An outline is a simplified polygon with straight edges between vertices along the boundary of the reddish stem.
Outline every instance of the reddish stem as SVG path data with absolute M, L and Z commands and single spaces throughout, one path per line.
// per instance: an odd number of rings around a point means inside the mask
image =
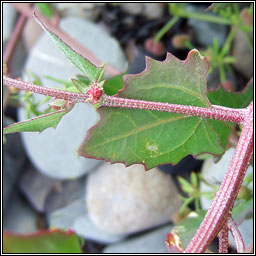
M 223 228 L 221 230 L 219 234 L 219 253 L 228 253 L 228 232 L 229 230 L 227 224 L 225 224 Z
M 238 228 L 238 226 L 232 218 L 231 216 L 228 220 L 227 225 L 228 225 L 228 229 L 230 230 L 232 235 L 234 239 L 236 244 L 238 254 L 239 253 L 244 253 L 245 249 L 244 242 L 242 238 L 241 234 Z
M 14 29 L 8 42 L 5 48 L 3 55 L 3 59 L 5 63 L 8 63 L 13 54 L 15 48 L 17 44 L 19 38 L 23 30 L 23 28 L 25 24 L 27 19 L 26 16 L 25 16 L 21 14 L 19 17 Z
M 189 115 L 226 121 L 238 123 L 243 123 L 244 117 L 245 109 L 235 109 L 217 106 L 212 105 L 212 108 L 206 108 L 200 107 L 166 103 L 137 100 L 120 98 L 109 96 L 104 95 L 102 98 L 101 106 L 109 107 L 113 107 L 132 108 L 149 110 L 169 112 Z M 9 78 L 4 76 L 3 81 L 4 85 L 9 86 L 28 91 L 30 91 L 48 96 L 54 97 L 71 101 L 76 102 L 84 102 L 88 103 L 88 97 L 86 94 L 69 92 L 58 89 L 49 88 L 35 85 L 30 83 L 25 82 Z
M 205 251 L 214 238 L 220 231 L 227 220 L 230 211 L 231 211 L 245 175 L 247 169 L 249 165 L 252 158 L 253 152 L 253 101 L 247 108 L 246 111 L 245 119 L 243 123 L 243 127 L 240 138 L 238 143 L 233 157 L 228 170 L 213 202 L 204 219 L 196 233 L 188 245 L 184 252 L 187 253 L 201 253 Z
M 218 106 L 212 105 L 212 108 L 206 108 L 193 106 L 174 104 L 147 101 L 130 99 L 124 98 L 119 98 L 111 96 L 103 96 L 102 102 L 101 106 L 112 107 L 133 108 L 140 109 L 151 110 L 176 113 L 201 117 L 206 118 L 215 119 L 225 121 L 238 123 L 239 124 L 243 122 L 244 118 L 244 109 L 235 109 Z
M 47 96 L 56 97 L 54 98 L 62 99 L 74 102 L 86 102 L 87 98 L 88 98 L 86 94 L 70 92 L 58 89 L 53 88 L 49 88 L 32 84 L 27 82 L 17 80 L 9 78 L 5 76 L 3 76 L 3 84 L 7 86 L 8 87 L 12 87 L 23 90 L 28 91 L 29 91 Z

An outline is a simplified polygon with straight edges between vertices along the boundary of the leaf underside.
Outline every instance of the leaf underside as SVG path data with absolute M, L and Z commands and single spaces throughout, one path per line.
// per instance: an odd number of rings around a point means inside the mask
M 207 119 L 171 113 L 143 110 L 103 107 L 98 110 L 101 118 L 97 125 L 89 130 L 85 140 L 79 150 L 79 154 L 91 158 L 103 159 L 112 162 L 124 162 L 127 166 L 136 163 L 143 163 L 146 169 L 150 169 L 158 165 L 170 163 L 176 164 L 184 157 L 189 154 L 197 155 L 204 152 L 219 155 L 224 153 L 223 144 L 227 143 L 225 135 L 219 136 L 219 132 L 221 131 L 219 122 L 210 123 Z M 197 50 L 192 50 L 185 61 L 181 61 L 169 53 L 165 61 L 160 62 L 147 58 L 145 71 L 137 75 L 128 75 L 124 77 L 125 87 L 118 97 L 170 103 L 206 107 L 212 107 L 206 95 L 206 89 L 208 66 L 206 59 L 201 57 Z

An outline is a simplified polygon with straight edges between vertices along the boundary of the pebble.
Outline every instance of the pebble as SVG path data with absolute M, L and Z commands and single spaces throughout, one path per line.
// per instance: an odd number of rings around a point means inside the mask
M 96 241 L 102 243 L 108 244 L 118 242 L 124 239 L 125 236 L 121 235 L 115 235 L 107 233 L 100 229 L 92 222 L 88 216 L 84 199 L 80 198 L 71 203 L 67 206 L 61 209 L 55 211 L 48 215 L 49 224 L 51 228 L 70 229 L 75 231 L 75 232 L 83 237 L 87 240 Z
M 15 133 L 13 134 L 9 134 L 5 135 L 6 141 L 3 145 L 3 156 L 2 154 L 3 160 L 2 170 L 3 180 L 4 180 L 2 189 L 3 195 L 3 212 L 5 213 L 7 209 L 11 206 L 11 198 L 15 190 L 16 185 L 24 171 L 24 166 L 26 161 L 26 157 L 23 145 L 21 139 L 20 134 Z M 3 121 L 4 127 L 15 122 L 11 118 L 4 117 Z
M 12 201 L 11 202 L 11 206 L 8 210 L 3 219 L 3 228 L 4 230 L 22 234 L 26 234 L 38 231 L 38 216 L 36 212 L 32 209 L 31 209 L 26 201 L 22 198 L 20 194 L 16 191 Z
M 181 201 L 178 196 L 175 186 L 170 176 L 162 172 L 156 168 L 145 172 L 143 165 L 133 165 L 127 168 L 122 164 L 112 164 L 106 163 L 90 174 L 87 180 L 86 193 L 86 200 L 89 216 L 96 226 L 105 231 L 114 234 L 129 234 L 155 227 L 168 222 L 172 220 L 172 214 L 178 211 L 181 205 Z
M 162 227 L 149 232 L 126 240 L 112 245 L 108 245 L 103 251 L 103 253 L 156 253 L 169 253 L 167 248 L 165 244 L 165 240 L 167 235 L 170 231 L 172 229 L 172 225 L 166 225 Z
M 253 53 L 250 49 L 248 45 L 248 40 L 245 35 L 243 31 L 238 30 L 234 39 L 233 43 L 232 54 L 236 59 L 236 61 L 234 65 L 235 69 L 236 69 L 242 73 L 248 80 L 252 77 L 253 73 Z
M 13 28 L 15 24 L 16 16 L 17 14 L 15 10 L 10 3 L 3 3 L 2 8 L 3 6 L 2 12 L 3 18 L 2 16 L 2 21 L 4 21 L 4 25 L 2 28 L 3 36 L 2 38 L 4 44 L 9 38 L 12 32 Z

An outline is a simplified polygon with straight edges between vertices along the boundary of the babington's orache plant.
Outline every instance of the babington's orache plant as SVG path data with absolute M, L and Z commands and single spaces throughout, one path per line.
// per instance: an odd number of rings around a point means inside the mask
M 120 80 L 122 75 L 104 80 L 104 67 L 95 65 L 76 52 L 62 40 L 34 13 L 35 18 L 71 62 L 91 81 L 88 86 L 81 80 L 72 79 L 75 89 L 71 91 L 43 87 L 3 76 L 3 85 L 54 97 L 56 99 L 50 104 L 56 111 L 32 118 L 26 121 L 10 125 L 4 129 L 4 134 L 15 132 L 34 131 L 40 132 L 49 127 L 56 127 L 63 116 L 72 110 L 72 106 L 76 103 L 87 103 L 95 105 L 100 116 L 98 123 L 88 131 L 86 137 L 79 149 L 80 156 L 98 159 L 103 159 L 112 163 L 121 162 L 128 166 L 135 163 L 142 163 L 147 170 L 159 165 L 169 163 L 176 164 L 184 157 L 189 154 L 196 156 L 205 153 L 216 155 L 222 155 L 227 148 L 229 137 L 235 130 L 234 123 L 242 125 L 242 131 L 235 152 L 224 179 L 212 204 L 200 226 L 191 241 L 184 250 L 179 247 L 170 234 L 167 244 L 170 252 L 200 253 L 204 252 L 215 237 L 219 235 L 219 252 L 227 254 L 228 246 L 228 231 L 232 233 L 236 242 L 238 252 L 244 252 L 244 243 L 236 224 L 232 218 L 231 212 L 247 169 L 251 161 L 253 153 L 253 102 L 251 102 L 252 88 L 252 82 L 240 93 L 228 93 L 222 87 L 215 91 L 207 92 L 207 84 L 208 64 L 206 59 L 200 56 L 199 52 L 195 49 L 190 51 L 185 61 L 180 60 L 168 53 L 165 61 L 161 62 L 146 58 L 146 69 L 140 74 L 123 76 L 124 88 L 120 90 L 120 85 L 115 87 L 113 79 Z

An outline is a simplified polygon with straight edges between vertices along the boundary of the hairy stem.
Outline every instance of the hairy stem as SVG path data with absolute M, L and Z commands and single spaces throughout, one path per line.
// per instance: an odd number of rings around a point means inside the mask
M 200 117 L 220 120 L 224 121 L 233 122 L 240 124 L 244 121 L 244 117 L 245 109 L 235 109 L 212 105 L 212 108 L 206 108 L 193 106 L 174 104 L 147 101 L 121 98 L 110 96 L 104 95 L 101 102 L 101 106 L 106 107 L 113 107 L 132 108 L 150 110 L 175 113 L 196 116 Z M 56 89 L 39 86 L 29 83 L 13 79 L 3 76 L 3 84 L 9 87 L 11 86 L 23 90 L 30 91 L 44 95 L 58 98 L 68 100 L 74 102 L 88 102 L 88 97 L 86 94 L 69 92 L 58 89 Z
M 230 217 L 227 222 L 228 228 L 231 232 L 232 235 L 234 239 L 236 244 L 238 254 L 239 253 L 244 253 L 245 249 L 244 242 L 242 238 L 241 234 L 236 223 L 235 222 L 232 218 L 233 217 Z
M 206 108 L 193 106 L 174 104 L 165 103 L 131 99 L 114 97 L 112 96 L 103 96 L 102 102 L 101 106 L 112 107 L 132 108 L 150 110 L 183 114 L 201 117 L 206 118 L 215 119 L 225 121 L 238 123 L 242 123 L 244 119 L 244 109 L 235 109 L 218 106 L 212 105 L 212 108 Z
M 219 253 L 228 253 L 228 232 L 229 230 L 227 224 L 225 224 L 223 228 L 221 230 L 219 234 Z
M 232 209 L 242 183 L 246 172 L 252 158 L 253 152 L 253 103 L 252 101 L 248 108 L 247 106 L 245 119 L 243 123 L 243 128 L 233 157 L 228 170 L 213 202 L 204 219 L 196 233 L 188 245 L 184 252 L 187 253 L 201 253 L 205 251 L 214 238 L 220 231 L 227 220 L 229 213 Z
M 86 102 L 87 98 L 86 94 L 70 92 L 58 89 L 53 88 L 49 88 L 32 84 L 27 82 L 17 80 L 9 78 L 5 76 L 3 76 L 3 84 L 7 86 L 8 87 L 13 87 L 22 90 L 29 91 L 47 96 L 56 97 L 54 98 L 62 99 L 74 102 Z

